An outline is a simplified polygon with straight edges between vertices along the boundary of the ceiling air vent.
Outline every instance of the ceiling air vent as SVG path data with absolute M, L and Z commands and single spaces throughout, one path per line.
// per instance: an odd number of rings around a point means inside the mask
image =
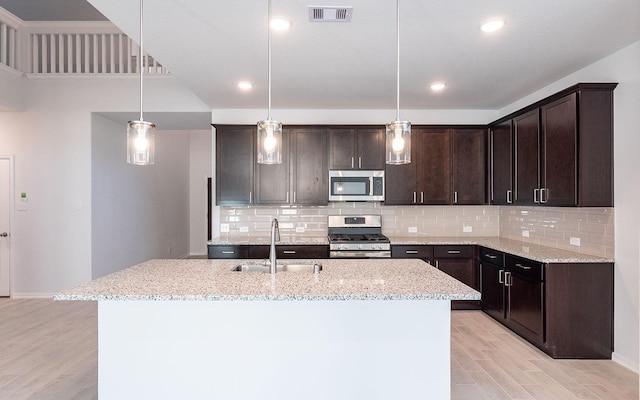
M 333 6 L 309 6 L 308 9 L 309 17 L 309 21 L 314 22 L 350 22 L 352 14 L 352 6 L 343 6 L 339 7 Z

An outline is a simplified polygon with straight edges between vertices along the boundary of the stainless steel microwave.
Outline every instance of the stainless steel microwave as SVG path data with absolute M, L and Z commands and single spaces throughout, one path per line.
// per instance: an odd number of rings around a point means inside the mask
M 384 201 L 384 170 L 329 170 L 329 201 Z

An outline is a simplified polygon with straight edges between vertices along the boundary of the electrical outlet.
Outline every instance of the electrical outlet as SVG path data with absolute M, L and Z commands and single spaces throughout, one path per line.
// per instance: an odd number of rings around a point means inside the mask
M 279 223 L 279 228 L 284 229 L 292 229 L 294 228 L 293 223 Z
M 283 209 L 280 211 L 282 215 L 295 215 L 297 214 L 297 210 L 295 209 Z
M 463 232 L 468 233 L 472 232 L 473 229 L 472 226 L 463 226 Z
M 417 233 L 417 227 L 408 227 L 408 232 L 411 233 Z
M 303 233 L 305 232 L 305 228 L 303 227 L 296 227 L 295 231 L 297 232 L 295 233 Z
M 522 230 L 522 236 L 525 237 L 529 237 L 529 231 L 527 230 Z
M 570 245 L 577 246 L 581 246 L 581 239 L 578 237 L 570 237 Z
M 168 247 L 168 254 L 171 254 L 172 250 L 171 247 Z
M 249 228 L 245 226 L 241 227 L 240 228 L 240 232 L 243 233 L 247 233 L 249 230 Z
M 228 223 L 221 223 L 220 226 L 220 232 L 223 233 L 228 233 L 230 228 Z

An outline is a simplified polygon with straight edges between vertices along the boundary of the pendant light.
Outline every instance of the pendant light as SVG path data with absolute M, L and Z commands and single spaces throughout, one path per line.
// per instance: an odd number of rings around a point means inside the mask
M 270 25 L 271 17 L 271 0 L 268 0 L 268 18 L 267 22 L 268 36 L 268 115 L 266 120 L 258 121 L 257 126 L 257 162 L 260 164 L 278 164 L 282 163 L 282 123 L 271 119 L 271 29 Z
M 399 27 L 400 23 L 399 10 L 399 0 L 396 0 L 397 34 L 397 59 L 396 100 L 396 120 L 386 124 L 386 163 L 399 165 L 402 164 L 407 164 L 411 162 L 411 123 L 408 121 L 401 121 L 399 116 L 400 104 L 400 40 Z
M 143 0 L 140 0 L 140 42 L 138 58 L 138 68 L 140 76 L 140 120 L 128 121 L 127 136 L 127 161 L 129 164 L 142 165 L 150 165 L 154 164 L 155 148 L 155 124 L 143 120 L 143 81 L 144 71 L 142 59 L 144 55 L 143 18 Z

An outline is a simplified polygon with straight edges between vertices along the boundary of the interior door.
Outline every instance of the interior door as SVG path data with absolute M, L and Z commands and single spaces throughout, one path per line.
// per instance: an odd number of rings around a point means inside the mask
M 0 157 L 0 297 L 9 296 L 11 287 L 10 284 L 11 241 L 10 233 L 11 231 L 11 212 L 12 184 L 11 173 L 12 159 L 4 157 Z

